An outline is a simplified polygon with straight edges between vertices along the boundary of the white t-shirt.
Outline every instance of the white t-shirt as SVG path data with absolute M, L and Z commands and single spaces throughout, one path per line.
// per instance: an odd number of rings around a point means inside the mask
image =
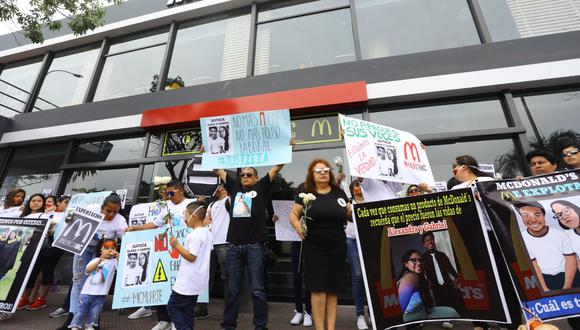
M 114 273 L 117 267 L 117 258 L 112 258 L 104 261 L 91 273 L 89 275 L 83 286 L 81 293 L 86 295 L 105 296 L 107 295 L 111 286 L 115 274 Z M 99 258 L 95 258 L 87 265 L 87 269 L 91 265 L 95 263 L 99 262 Z
M 580 257 L 580 234 L 576 233 L 574 229 L 571 229 L 564 231 L 567 235 L 571 242 L 572 248 L 577 257 Z
M 169 199 L 167 202 L 167 208 L 163 207 L 162 211 L 159 214 L 152 222 L 158 227 L 162 227 L 166 225 L 164 219 L 167 212 L 168 207 L 173 217 L 172 219 L 173 225 L 177 226 L 181 224 L 185 219 L 185 212 L 187 205 L 195 201 L 193 199 L 189 199 L 185 198 L 182 202 L 178 204 L 174 204 Z
M 397 198 L 397 194 L 403 187 L 402 183 L 387 181 L 383 181 L 375 179 L 365 178 L 360 184 L 362 188 L 362 192 L 365 202 L 372 202 L 382 200 L 387 200 Z
M 108 221 L 103 219 L 99 225 L 96 232 L 95 237 L 89 245 L 93 246 L 97 244 L 97 239 L 100 239 L 102 237 L 106 239 L 116 239 L 124 234 L 124 230 L 127 226 L 126 220 L 121 214 L 116 214 L 112 220 Z M 101 204 L 94 204 L 86 207 L 86 209 L 90 210 L 96 213 L 101 213 Z
M 123 284 L 126 286 L 131 286 L 139 284 L 139 280 L 141 277 L 143 272 L 143 268 L 140 265 L 136 264 L 136 265 L 133 269 L 128 266 L 126 267 L 124 271 L 125 278 L 123 280 Z
M 483 176 L 481 177 L 477 177 L 475 181 L 469 181 L 463 182 L 451 188 L 453 190 L 461 189 L 466 188 L 471 188 L 474 195 L 477 191 L 476 181 L 477 182 L 494 181 L 494 179 L 490 177 Z M 488 232 L 492 230 L 489 219 L 486 214 L 483 210 L 481 206 L 481 202 L 476 200 L 475 202 L 478 214 L 480 218 L 484 220 L 485 227 Z
M 21 206 L 13 206 L 15 207 L 11 207 L 4 209 L 0 210 L 0 217 L 18 218 L 22 212 Z
M 227 197 L 220 200 L 216 201 L 211 204 L 211 215 L 212 223 L 210 229 L 213 236 L 213 245 L 222 244 L 227 243 L 227 234 L 230 220 L 229 213 L 226 209 L 225 204 L 229 197 Z
M 554 275 L 565 272 L 565 260 L 564 256 L 568 256 L 574 254 L 569 237 L 562 231 L 548 226 L 548 232 L 543 236 L 539 237 L 533 236 L 526 230 L 521 232 L 523 239 L 531 259 L 536 260 L 543 274 Z
M 193 262 L 188 261 L 184 258 L 181 258 L 179 271 L 177 275 L 173 290 L 179 294 L 188 296 L 199 295 L 209 288 L 209 279 L 210 254 L 213 247 L 213 238 L 211 233 L 207 227 L 197 227 L 190 232 L 186 237 L 183 247 L 192 254 L 196 256 L 196 260 Z
M 208 142 L 209 147 L 211 155 L 212 154 L 219 154 L 224 152 L 225 141 L 223 138 L 219 137 L 217 139 L 213 140 L 210 138 Z

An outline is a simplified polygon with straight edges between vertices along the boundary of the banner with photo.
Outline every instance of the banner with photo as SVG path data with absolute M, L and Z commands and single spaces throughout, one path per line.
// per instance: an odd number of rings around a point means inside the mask
M 143 203 L 132 206 L 129 216 L 128 223 L 129 226 L 135 226 L 142 225 L 149 222 L 153 222 L 156 217 L 160 214 L 163 209 L 163 204 L 156 202 L 149 203 Z
M 387 329 L 413 323 L 430 322 L 452 319 L 506 323 L 510 321 L 497 270 L 483 222 L 479 219 L 471 188 L 411 197 L 358 204 L 354 204 L 353 216 L 355 220 L 359 237 L 358 242 L 370 314 L 376 329 Z
M 180 253 L 169 245 L 170 235 L 175 236 L 183 245 L 186 237 L 190 230 L 182 220 L 177 223 L 173 221 L 170 234 L 168 227 L 142 231 L 128 232 L 123 237 L 121 247 L 113 300 L 113 309 L 137 307 L 167 305 L 171 293 L 171 289 L 176 279 L 181 259 Z M 198 296 L 198 302 L 209 302 L 208 293 Z M 149 206 L 157 203 L 148 203 L 143 205 Z
M 291 131 L 289 110 L 272 110 L 215 117 L 201 118 L 200 123 L 202 130 L 202 138 L 205 151 L 202 160 L 202 168 L 207 169 L 237 168 L 251 166 L 255 167 L 289 163 L 292 159 L 292 149 L 290 143 Z
M 420 140 L 410 133 L 370 122 L 350 117 L 339 115 L 341 128 L 344 133 L 344 139 L 351 176 L 362 177 L 412 184 L 427 183 L 431 185 L 435 182 L 427 156 L 426 152 Z
M 66 225 L 53 242 L 52 246 L 79 255 L 81 255 L 92 240 L 100 224 L 104 217 L 104 215 L 81 207 L 76 207 L 72 216 L 72 220 Z
M 42 242 L 46 235 L 48 219 L 34 219 L 0 218 L 0 312 L 7 312 L 11 313 L 15 312 L 20 298 L 24 290 L 34 264 L 42 246 Z
M 506 260 L 508 264 L 522 303 L 541 318 L 546 320 L 571 316 L 576 316 L 580 314 L 580 211 L 580 170 L 575 170 L 525 178 L 521 180 L 516 179 L 485 182 L 479 182 L 478 186 Z

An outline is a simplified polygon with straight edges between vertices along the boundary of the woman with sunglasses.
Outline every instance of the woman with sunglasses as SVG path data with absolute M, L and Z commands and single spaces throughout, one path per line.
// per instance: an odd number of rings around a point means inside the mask
M 580 271 L 580 207 L 566 200 L 555 200 L 550 205 L 555 219 L 571 240 L 573 249 L 576 254 L 578 271 Z M 578 273 L 575 277 L 579 277 Z
M 404 253 L 401 259 L 402 269 L 399 276 L 399 280 L 397 283 L 400 306 L 403 311 L 403 322 L 419 321 L 424 319 L 449 318 L 458 318 L 460 317 L 456 310 L 450 307 L 444 306 L 435 306 L 429 292 L 429 284 L 427 279 L 424 274 L 424 265 L 421 253 L 418 250 L 412 249 Z
M 324 330 L 326 318 L 326 329 L 335 330 L 337 306 L 338 301 L 337 294 L 344 291 L 346 280 L 346 238 L 343 225 L 347 218 L 350 222 L 351 206 L 345 193 L 337 185 L 329 161 L 322 159 L 315 159 L 309 164 L 304 187 L 304 193 L 315 195 L 315 199 L 306 204 L 303 197 L 297 196 L 290 215 L 290 222 L 303 240 L 304 270 L 306 287 L 311 291 L 312 313 L 316 330 Z M 300 220 L 306 211 L 307 232 L 303 232 Z

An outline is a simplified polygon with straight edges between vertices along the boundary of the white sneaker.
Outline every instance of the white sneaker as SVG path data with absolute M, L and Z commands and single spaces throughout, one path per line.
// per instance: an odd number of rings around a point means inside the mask
M 453 327 L 454 327 L 452 323 L 447 321 L 445 321 L 441 323 L 441 327 L 445 329 L 453 329 Z
M 367 324 L 364 316 L 363 315 L 359 315 L 357 319 L 357 329 L 361 330 L 365 330 L 368 329 L 368 325 Z
M 151 310 L 149 308 L 143 307 L 141 307 L 133 313 L 128 316 L 128 319 L 132 320 L 151 316 L 152 314 Z
M 173 330 L 177 330 L 176 326 L 174 326 L 176 325 L 172 323 L 171 325 L 171 329 Z
M 50 313 L 49 316 L 51 318 L 56 318 L 64 316 L 66 316 L 69 314 L 68 311 L 62 308 L 58 308 L 58 309 Z
M 85 330 L 95 330 L 95 328 L 93 326 L 89 325 L 85 327 Z
M 169 322 L 164 321 L 160 321 L 150 330 L 170 330 L 172 326 L 173 325 Z
M 294 309 L 295 314 L 291 320 L 290 319 L 290 324 L 293 325 L 298 325 L 302 322 L 303 318 L 303 314 L 298 312 L 295 310 Z
M 313 323 L 311 315 L 305 312 L 304 315 L 303 326 L 306 327 L 310 327 L 314 324 Z

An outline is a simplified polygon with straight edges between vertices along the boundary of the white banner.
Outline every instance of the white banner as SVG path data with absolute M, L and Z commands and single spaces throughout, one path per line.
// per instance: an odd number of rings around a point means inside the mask
M 410 133 L 374 123 L 345 116 L 339 115 L 341 127 L 344 132 L 344 139 L 351 176 L 371 178 L 375 179 L 412 184 L 426 183 L 431 185 L 435 183 L 426 152 L 420 140 Z

